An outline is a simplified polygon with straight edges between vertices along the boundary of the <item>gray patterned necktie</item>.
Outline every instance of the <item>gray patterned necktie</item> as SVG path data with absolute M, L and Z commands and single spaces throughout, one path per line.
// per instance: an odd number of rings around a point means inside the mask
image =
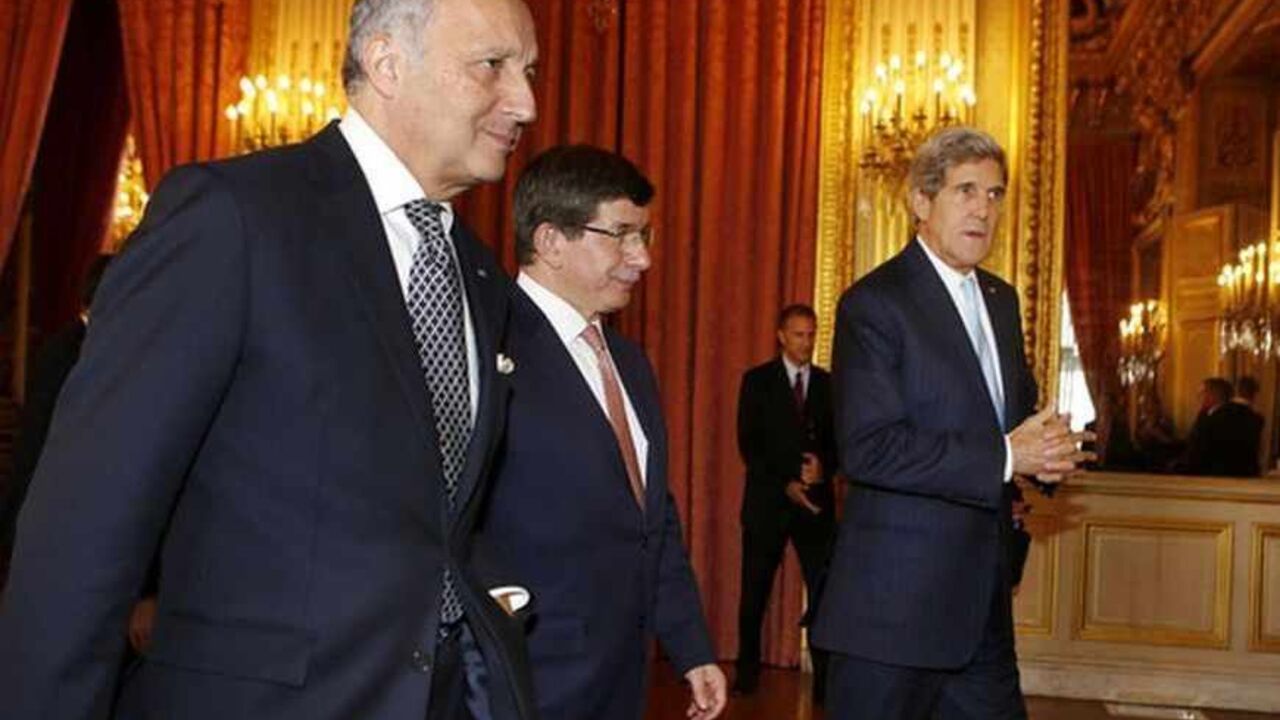
M 460 273 L 441 220 L 442 206 L 419 198 L 404 205 L 406 215 L 422 237 L 413 257 L 406 296 L 406 301 L 431 402 L 442 459 L 445 488 L 450 510 L 454 510 L 454 504 L 472 430 L 468 365 Z M 454 623 L 462 617 L 463 610 L 451 572 L 446 568 L 443 581 L 441 619 L 445 623 Z

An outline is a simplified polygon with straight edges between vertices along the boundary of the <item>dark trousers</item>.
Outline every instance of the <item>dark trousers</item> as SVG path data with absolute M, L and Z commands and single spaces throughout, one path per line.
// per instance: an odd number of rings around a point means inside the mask
M 448 626 L 442 626 L 440 639 L 437 643 L 426 720 L 492 720 L 496 717 L 490 708 L 489 685 L 489 674 L 478 644 L 468 624 L 464 621 Z
M 827 720 L 1026 720 L 1027 716 L 1020 687 L 1014 643 L 1011 604 L 1007 588 L 997 590 L 983 639 L 970 662 L 958 670 L 936 670 L 889 665 L 840 653 L 831 653 L 827 694 Z
M 737 664 L 739 677 L 753 677 L 759 673 L 761 626 L 770 596 L 776 571 L 781 562 L 788 540 L 795 547 L 800 562 L 811 609 L 820 599 L 821 578 L 825 575 L 834 533 L 834 523 L 829 510 L 824 510 L 825 516 L 800 517 L 805 510 L 789 511 L 789 516 L 776 522 L 744 523 L 740 604 L 739 609 L 739 650 Z M 816 678 L 824 678 L 826 652 L 813 650 Z

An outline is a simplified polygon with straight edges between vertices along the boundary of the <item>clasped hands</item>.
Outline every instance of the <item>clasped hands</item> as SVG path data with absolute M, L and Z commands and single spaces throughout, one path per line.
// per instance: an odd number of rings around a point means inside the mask
M 1094 433 L 1087 431 L 1073 432 L 1070 427 L 1070 414 L 1057 414 L 1055 404 L 1050 404 L 1026 420 L 1009 433 L 1008 437 L 1013 459 L 1013 471 L 1015 475 L 1031 476 L 1042 484 L 1056 484 L 1063 481 L 1078 469 L 1079 464 L 1096 459 L 1094 452 L 1080 450 L 1080 443 L 1096 439 Z
M 808 498 L 807 492 L 810 487 L 823 481 L 823 470 L 821 462 L 815 454 L 805 452 L 802 456 L 802 461 L 800 477 L 789 481 L 785 488 L 786 497 L 793 503 L 816 515 L 822 510 Z

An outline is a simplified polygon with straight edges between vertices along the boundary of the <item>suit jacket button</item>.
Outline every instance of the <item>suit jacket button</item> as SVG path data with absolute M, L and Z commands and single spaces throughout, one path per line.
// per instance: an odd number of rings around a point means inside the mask
M 430 672 L 430 662 L 426 654 L 420 650 L 415 649 L 412 654 L 410 659 L 410 663 L 414 670 L 424 674 Z

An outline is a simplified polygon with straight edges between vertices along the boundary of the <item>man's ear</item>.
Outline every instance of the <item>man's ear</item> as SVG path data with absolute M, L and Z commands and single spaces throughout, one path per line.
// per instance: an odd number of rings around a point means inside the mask
M 376 93 L 385 98 L 395 97 L 405 70 L 406 60 L 401 49 L 392 37 L 386 33 L 378 33 L 366 42 L 360 57 L 361 64 L 365 74 L 367 83 Z
M 927 219 L 932 205 L 932 199 L 927 196 L 920 188 L 909 191 L 909 204 L 914 220 L 917 225 Z
M 555 270 L 563 265 L 564 245 L 569 241 L 562 230 L 549 222 L 542 222 L 533 231 L 533 244 L 537 258 Z

